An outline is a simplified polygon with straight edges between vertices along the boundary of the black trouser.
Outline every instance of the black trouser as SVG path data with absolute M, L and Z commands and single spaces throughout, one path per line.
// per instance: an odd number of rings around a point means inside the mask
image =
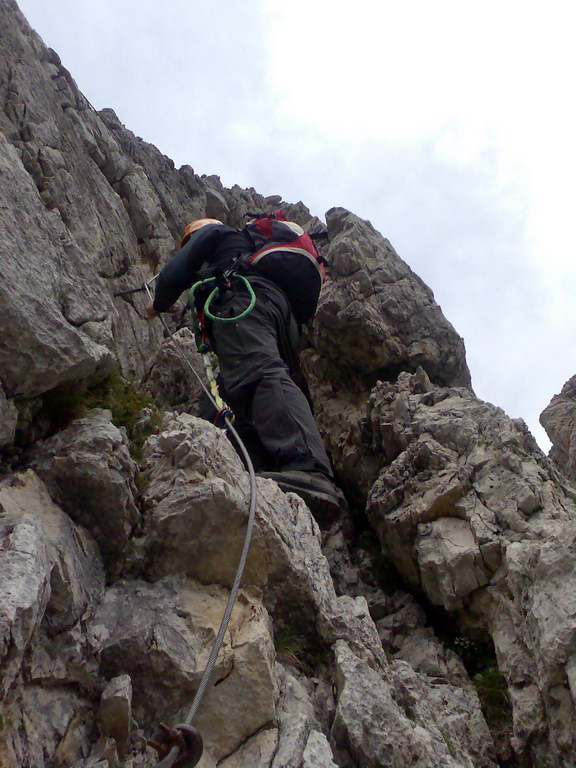
M 235 413 L 237 429 L 245 443 L 257 470 L 293 470 L 320 471 L 332 477 L 331 466 L 306 397 L 290 376 L 289 365 L 291 356 L 295 361 L 298 330 L 292 317 L 288 300 L 282 291 L 270 282 L 261 278 L 249 278 L 257 296 L 255 306 L 245 317 L 233 322 L 210 321 L 211 340 L 219 362 L 221 395 Z M 246 308 L 248 301 L 247 289 L 236 280 L 231 287 L 210 307 L 214 314 L 225 317 L 237 316 Z

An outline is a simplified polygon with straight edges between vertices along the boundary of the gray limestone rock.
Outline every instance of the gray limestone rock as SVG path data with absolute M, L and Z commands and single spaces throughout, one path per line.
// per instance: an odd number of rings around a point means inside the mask
M 316 417 L 335 464 L 344 482 L 353 496 L 360 495 L 363 501 L 377 474 L 378 466 L 371 451 L 367 449 L 364 424 L 366 399 L 377 379 L 393 377 L 403 370 L 414 371 L 421 365 L 435 383 L 471 388 L 463 341 L 443 315 L 431 291 L 398 256 L 388 241 L 367 222 L 340 207 L 327 212 L 327 224 L 330 238 L 326 253 L 329 263 L 329 278 L 322 290 L 319 306 L 309 336 L 310 347 L 303 351 L 303 363 L 316 405 Z
M 161 407 L 165 407 L 171 410 L 184 411 L 196 413 L 198 409 L 198 404 L 204 395 L 204 391 L 190 367 L 191 364 L 201 380 L 205 381 L 202 357 L 197 351 L 193 333 L 187 328 L 183 328 L 175 333 L 174 339 L 168 338 L 158 350 L 151 362 L 150 368 L 143 380 L 146 387 L 153 395 L 156 403 Z
M 297 626 L 299 631 L 314 633 L 314 626 L 325 644 L 332 645 L 346 639 L 346 646 L 355 658 L 386 679 L 390 690 L 405 687 L 400 675 L 391 674 L 374 624 L 364 597 L 336 596 L 326 560 L 321 552 L 319 531 L 308 510 L 296 496 L 282 494 L 271 480 L 259 484 L 260 496 L 252 571 L 261 575 L 257 585 L 263 588 L 265 601 L 279 630 Z M 153 515 L 159 515 L 154 503 L 168 504 L 176 525 L 194 507 L 194 493 L 183 506 L 166 500 L 161 489 L 166 486 L 172 495 L 179 487 L 194 488 L 199 482 L 218 489 L 223 481 L 227 483 L 228 513 L 240 507 L 233 492 L 242 489 L 241 466 L 232 474 L 228 474 L 237 460 L 221 433 L 191 416 L 182 415 L 168 419 L 164 432 L 150 439 L 145 450 L 151 471 L 150 484 L 146 497 Z M 201 573 L 200 577 L 228 581 L 227 568 L 236 566 L 238 556 L 216 534 L 220 514 L 217 507 L 208 508 L 203 500 L 205 514 L 210 508 L 210 530 L 199 516 L 195 525 L 188 524 L 187 529 L 197 533 L 198 543 L 190 533 L 184 541 L 184 529 L 167 540 L 163 534 L 155 537 L 158 547 L 154 553 L 155 568 L 162 563 L 177 571 Z M 278 731 L 273 767 L 300 762 L 311 731 L 319 725 L 311 700 L 303 687 L 292 675 L 283 674 L 281 704 L 277 709 Z M 453 712 L 466 707 L 457 730 L 459 742 L 464 753 L 478 749 L 474 741 L 479 732 L 486 741 L 490 753 L 490 737 L 470 685 L 464 687 L 459 682 L 446 682 L 438 698 L 430 701 L 430 708 L 437 707 L 439 701 L 451 702 Z M 219 542 L 219 548 L 205 562 L 209 542 Z M 472 715 L 477 727 L 470 733 L 461 731 Z M 427 677 L 414 672 L 412 681 L 423 687 Z M 222 460 L 221 479 L 216 475 L 217 456 Z M 402 721 L 405 715 L 394 710 L 392 715 Z M 199 498 L 210 499 L 210 493 L 204 490 Z M 447 714 L 446 723 L 454 719 L 454 714 Z M 203 545 L 204 551 L 189 549 Z M 492 765 L 488 756 L 484 765 Z M 161 456 L 171 457 L 169 462 Z
M 567 381 L 559 394 L 554 396 L 550 403 L 540 416 L 540 420 L 552 443 L 552 448 L 550 452 L 550 457 L 567 475 L 571 480 L 576 481 L 576 375 Z
M 251 768 L 269 768 L 275 755 L 278 739 L 278 728 L 270 728 L 261 731 L 255 735 L 242 745 L 232 754 L 218 763 L 218 768 L 246 768 L 246 766 L 251 766 Z
M 100 701 L 98 717 L 100 728 L 103 734 L 114 739 L 117 751 L 121 759 L 125 757 L 130 735 L 131 723 L 132 687 L 130 678 L 127 674 L 111 679 L 103 692 Z
M 103 573 L 96 547 L 88 535 L 72 523 L 69 519 L 52 501 L 44 485 L 32 471 L 28 470 L 0 486 L 0 522 L 2 529 L 0 557 L 3 563 L 0 573 L 1 586 L 0 593 L 0 656 L 3 660 L 1 682 L 3 693 L 7 692 L 19 671 L 25 651 L 41 625 L 50 636 L 69 628 L 82 617 L 103 589 Z
M 337 764 L 333 761 L 333 754 L 326 736 L 322 732 L 314 730 L 310 732 L 303 754 L 302 761 L 302 768 L 337 768 Z
M 501 410 L 478 400 L 466 389 L 445 389 L 431 385 L 423 373 L 401 375 L 396 384 L 378 384 L 371 397 L 370 414 L 374 435 L 388 442 L 387 453 L 397 457 L 384 466 L 370 493 L 368 512 L 375 528 L 399 571 L 412 587 L 423 592 L 431 602 L 457 613 L 462 627 L 488 628 L 495 646 L 499 667 L 505 676 L 514 712 L 515 750 L 540 766 L 568 764 L 576 758 L 576 742 L 570 734 L 576 717 L 567 674 L 576 648 L 574 616 L 570 607 L 576 584 L 574 577 L 574 543 L 576 539 L 576 498 L 540 450 L 522 422 L 509 419 Z
M 313 728 L 318 727 L 312 702 L 304 685 L 289 670 L 280 670 L 280 696 L 277 708 L 278 740 L 275 753 L 270 768 L 281 768 L 286 765 L 301 765 L 303 758 L 303 754 L 311 732 Z
M 64 382 L 104 373 L 111 369 L 113 364 L 111 327 L 107 322 L 111 307 L 99 278 L 88 266 L 81 253 L 70 241 L 61 219 L 53 212 L 47 212 L 31 179 L 22 172 L 21 161 L 16 150 L 0 131 L 3 183 L 0 187 L 0 207 L 3 213 L 6 234 L 0 239 L 1 291 L 0 325 L 4 328 L 0 345 L 0 375 L 6 394 L 11 397 L 18 395 L 32 396 L 51 389 Z
M 158 576 L 183 573 L 205 583 L 215 583 L 230 586 L 235 576 L 247 523 L 249 492 L 248 478 L 234 450 L 222 431 L 189 414 L 167 417 L 164 431 L 149 439 L 144 448 L 146 471 L 149 481 L 144 493 L 146 516 L 141 546 L 150 572 Z M 264 601 L 278 627 L 299 624 L 305 616 L 313 633 L 316 626 L 328 644 L 342 636 L 373 658 L 384 659 L 381 644 L 364 600 L 336 596 L 327 561 L 321 551 L 320 531 L 305 504 L 295 494 L 283 494 L 272 480 L 259 479 L 256 523 L 243 583 L 264 588 Z
M 201 180 L 187 165 L 178 171 L 170 160 L 126 129 L 112 110 L 93 111 L 69 74 L 26 23 L 13 0 L 6 0 L 0 9 L 3 54 L 0 58 L 0 76 L 5 85 L 0 96 L 0 136 L 3 180 L 0 203 L 4 236 L 0 240 L 0 264 L 3 281 L 0 354 L 0 378 L 7 396 L 40 394 L 62 383 L 105 374 L 118 356 L 125 373 L 142 377 L 163 334 L 159 323 L 142 323 L 146 298 L 143 294 L 115 295 L 149 280 L 174 251 L 188 220 L 217 213 L 229 223 L 241 225 L 245 211 L 264 207 L 264 198 L 253 191 L 224 189 L 215 176 Z
M 326 214 L 330 244 L 328 251 L 331 279 L 323 292 L 314 324 L 313 344 L 323 359 L 348 368 L 352 376 L 375 377 L 385 371 L 425 369 L 431 378 L 439 383 L 470 387 L 470 379 L 462 340 L 443 316 L 430 290 L 397 255 L 390 244 L 368 222 L 341 208 L 333 208 Z
M 112 425 L 110 411 L 95 409 L 52 437 L 36 445 L 29 456 L 31 465 L 47 486 L 53 498 L 74 520 L 90 531 L 99 545 L 110 573 L 118 573 L 121 569 L 132 532 L 141 518 L 136 503 L 137 490 L 136 485 L 137 466 L 130 455 L 126 432 Z
M 93 702 L 69 686 L 63 685 L 28 685 L 19 689 L 7 701 L 2 713 L 4 726 L 0 739 L 0 754 L 7 768 L 49 768 L 53 765 L 62 766 L 84 765 L 90 751 L 90 741 L 94 726 Z
M 18 414 L 13 402 L 7 399 L 0 384 L 0 449 L 9 446 L 13 444 L 16 429 Z
M 113 189 L 97 162 L 105 168 L 106 155 L 99 150 L 99 138 L 106 136 L 109 155 L 119 146 L 101 120 L 89 107 L 66 70 L 56 62 L 35 33 L 28 26 L 12 0 L 5 1 L 0 8 L 3 54 L 0 58 L 1 79 L 5 85 L 0 96 L 0 134 L 3 183 L 0 190 L 3 233 L 0 243 L 0 261 L 2 272 L 2 340 L 0 348 L 0 376 L 7 394 L 31 396 L 51 389 L 61 383 L 103 374 L 112 368 L 117 350 L 129 371 L 141 370 L 151 341 L 155 345 L 160 333 L 150 334 L 151 327 L 133 323 L 136 311 L 128 301 L 114 300 L 111 293 L 130 282 L 138 284 L 151 275 L 150 268 L 141 266 L 138 246 L 130 218 L 119 193 Z M 133 162 L 123 170 L 139 171 Z M 144 345 L 144 359 L 139 358 L 139 349 Z
M 70 764 L 87 750 L 94 720 L 93 703 L 85 691 L 96 684 L 88 681 L 90 675 L 80 628 L 103 593 L 104 573 L 97 546 L 86 532 L 77 526 L 54 504 L 42 481 L 29 469 L 4 481 L 0 487 L 0 644 L 3 729 L 0 734 L 0 754 L 5 765 L 44 768 L 46 755 L 58 764 Z
M 405 691 L 401 694 L 394 692 L 390 682 L 390 673 L 384 676 L 357 657 L 342 640 L 336 644 L 336 676 L 338 695 L 336 715 L 332 729 L 332 736 L 339 742 L 344 743 L 353 759 L 369 768 L 379 768 L 383 765 L 400 768 L 409 765 L 424 768 L 431 765 L 449 768 L 461 768 L 475 764 L 466 753 L 450 745 L 435 721 L 422 716 L 416 707 L 417 698 Z M 476 765 L 494 766 L 494 762 L 488 761 Z
M 239 458 L 223 432 L 205 421 L 186 414 L 172 415 L 167 418 L 164 430 L 148 440 L 144 447 L 144 465 L 148 483 L 143 495 L 145 513 L 144 536 L 141 546 L 147 554 L 149 571 L 158 577 L 172 573 L 184 573 L 205 583 L 215 583 L 231 586 L 239 560 L 248 517 L 248 481 Z M 246 570 L 245 584 L 262 584 L 266 577 L 262 562 L 264 556 L 262 536 L 255 536 Z
M 524 425 L 472 396 L 462 341 L 442 314 L 431 292 L 369 223 L 338 207 L 328 212 L 330 274 L 303 355 L 320 426 L 351 500 L 361 513 L 368 496 L 368 515 L 390 559 L 415 593 L 453 617 L 463 632 L 490 633 L 513 707 L 515 751 L 527 764 L 547 768 L 576 763 L 575 493 L 571 485 L 539 451 Z M 248 477 L 224 433 L 189 415 L 170 416 L 145 448 L 145 517 L 142 536 L 133 547 L 131 536 L 139 521 L 135 475 L 125 436 L 101 413 L 93 413 L 31 450 L 34 471 L 9 476 L 0 483 L 0 643 L 3 727 L 0 731 L 0 762 L 10 768 L 116 768 L 144 768 L 152 759 L 143 742 L 159 719 L 180 720 L 199 682 L 235 571 L 248 517 Z M 200 177 L 131 133 L 112 110 L 93 111 L 59 58 L 29 27 L 13 0 L 0 3 L 0 210 L 3 234 L 0 240 L 0 447 L 11 447 L 16 424 L 15 396 L 23 425 L 34 424 L 42 395 L 60 385 L 103 376 L 119 360 L 124 374 L 142 380 L 169 407 L 193 410 L 200 391 L 177 356 L 160 323 L 144 321 L 145 293 L 117 295 L 150 279 L 173 253 L 186 222 L 207 215 L 241 227 L 247 212 L 277 207 L 312 232 L 324 226 L 305 206 L 237 187 L 226 189 L 217 176 Z M 201 768 L 294 765 L 305 768 L 340 765 L 493 768 L 493 747 L 474 691 L 459 660 L 436 639 L 413 597 L 384 594 L 370 576 L 366 557 L 348 551 L 348 526 L 327 535 L 326 559 L 318 527 L 302 500 L 259 478 L 255 533 L 241 594 L 198 721 L 207 745 Z M 574 479 L 574 383 L 571 379 L 543 416 L 554 444 L 552 458 Z M 276 666 L 273 637 L 291 636 L 312 677 Z M 93 534 L 105 556 L 110 585 L 105 594 L 99 549 L 78 521 Z M 192 350 L 189 331 L 177 335 Z M 337 703 L 330 685 L 335 671 Z
M 149 729 L 160 722 L 182 722 L 191 704 L 209 655 L 228 597 L 227 591 L 219 587 L 206 587 L 188 580 L 162 580 L 153 585 L 142 582 L 119 582 L 108 590 L 89 627 L 90 642 L 100 661 L 101 672 L 107 679 L 122 673 L 132 678 L 134 717 Z M 217 760 L 232 753 L 250 736 L 273 719 L 277 694 L 273 647 L 267 612 L 257 600 L 241 594 L 233 613 L 216 666 L 195 724 L 201 732 L 208 752 Z

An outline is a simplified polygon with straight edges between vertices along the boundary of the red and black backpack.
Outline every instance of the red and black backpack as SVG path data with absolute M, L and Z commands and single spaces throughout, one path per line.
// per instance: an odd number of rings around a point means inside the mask
M 326 236 L 326 233 L 321 233 L 315 236 L 305 232 L 302 227 L 294 222 L 288 221 L 283 211 L 279 210 L 272 213 L 261 214 L 247 213 L 246 216 L 251 216 L 253 220 L 247 224 L 243 231 L 253 244 L 254 252 L 245 260 L 249 264 L 256 267 L 266 255 L 279 251 L 301 255 L 313 263 L 319 274 L 321 283 L 325 281 L 327 263 L 317 250 L 314 240 Z
M 252 245 L 253 252 L 244 257 L 244 262 L 250 270 L 276 284 L 284 293 L 288 299 L 294 316 L 300 325 L 309 322 L 316 312 L 321 286 L 325 279 L 327 262 L 317 250 L 314 240 L 327 236 L 327 233 L 307 234 L 299 224 L 288 221 L 285 214 L 280 210 L 273 213 L 259 214 L 245 214 L 253 218 L 243 230 Z

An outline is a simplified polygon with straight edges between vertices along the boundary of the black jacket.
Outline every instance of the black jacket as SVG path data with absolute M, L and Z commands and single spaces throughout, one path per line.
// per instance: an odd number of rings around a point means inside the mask
M 168 311 L 184 290 L 189 289 L 196 281 L 212 276 L 219 267 L 224 270 L 231 266 L 234 258 L 254 251 L 249 237 L 242 232 L 222 224 L 212 224 L 204 226 L 192 235 L 188 241 L 163 268 L 157 280 L 154 307 L 157 312 Z M 269 281 L 282 290 L 288 300 L 295 318 L 299 325 L 311 320 L 316 311 L 321 285 L 321 280 L 318 271 L 312 262 L 298 254 L 279 250 L 266 256 L 255 266 L 239 265 L 239 270 L 250 279 L 250 275 Z
M 192 234 L 188 241 L 162 269 L 157 280 L 154 302 L 154 309 L 158 312 L 168 311 L 184 290 L 188 289 L 198 280 L 211 276 L 217 267 L 224 269 L 230 266 L 234 258 L 251 251 L 251 244 L 247 236 L 237 230 L 222 224 L 207 224 Z

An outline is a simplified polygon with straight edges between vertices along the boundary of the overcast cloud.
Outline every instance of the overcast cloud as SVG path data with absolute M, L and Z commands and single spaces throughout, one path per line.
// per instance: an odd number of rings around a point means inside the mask
M 225 185 L 239 184 L 292 201 L 303 200 L 318 216 L 334 205 L 343 205 L 368 220 L 390 240 L 402 258 L 430 285 L 449 320 L 464 337 L 476 394 L 525 419 L 542 446 L 548 445 L 537 416 L 576 369 L 574 298 L 576 286 L 573 217 L 576 168 L 576 121 L 572 97 L 576 55 L 572 41 L 576 11 L 573 2 L 412 0 L 358 0 L 354 3 L 323 0 L 208 0 L 50 0 L 20 0 L 20 7 L 48 45 L 56 49 L 95 108 L 113 107 L 126 126 L 181 164 L 188 163 L 199 173 L 218 174 Z

